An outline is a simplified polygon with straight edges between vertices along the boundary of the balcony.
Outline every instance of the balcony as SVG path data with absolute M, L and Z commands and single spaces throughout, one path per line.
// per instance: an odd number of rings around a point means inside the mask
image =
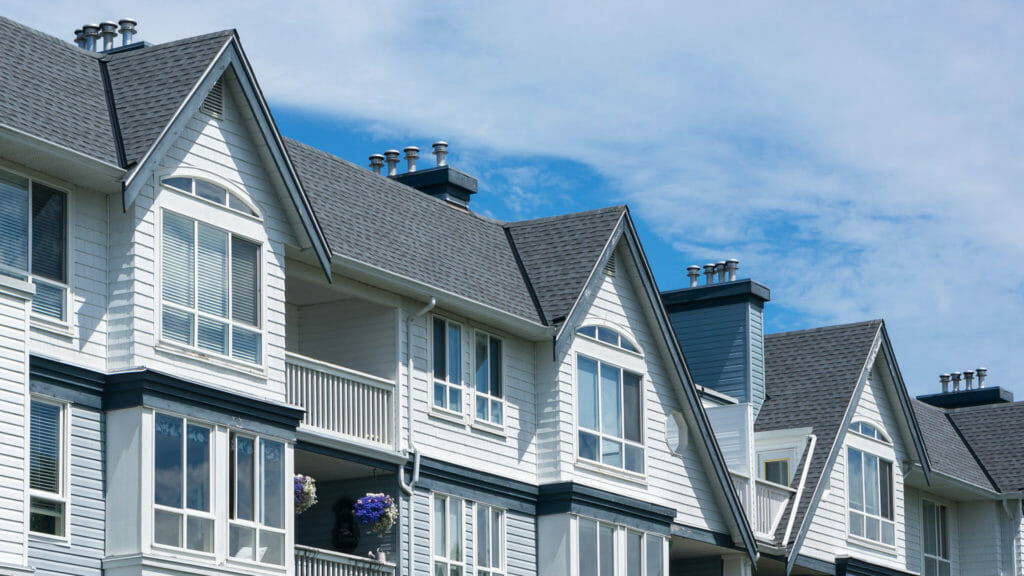
M 293 353 L 287 353 L 286 361 L 287 402 L 305 407 L 306 412 L 300 427 L 318 434 L 389 450 L 395 450 L 395 383 L 389 380 Z
M 754 530 L 757 537 L 769 540 L 774 540 L 774 536 L 788 504 L 796 490 L 788 487 L 757 479 L 755 486 L 755 509 L 752 520 Z
M 311 547 L 295 545 L 295 576 L 393 576 L 395 572 L 395 564 L 388 562 L 381 562 L 368 558 Z

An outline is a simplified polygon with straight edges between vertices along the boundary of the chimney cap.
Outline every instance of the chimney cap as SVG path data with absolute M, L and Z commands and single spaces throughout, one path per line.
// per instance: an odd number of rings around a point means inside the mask
M 407 146 L 402 150 L 407 153 L 412 152 L 419 152 L 419 147 L 415 146 Z

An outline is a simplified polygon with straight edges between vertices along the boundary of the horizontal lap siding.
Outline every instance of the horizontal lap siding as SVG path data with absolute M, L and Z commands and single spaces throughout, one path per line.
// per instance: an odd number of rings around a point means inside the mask
M 391 380 L 395 379 L 396 353 L 396 332 L 398 325 L 394 309 L 380 306 L 356 299 L 297 307 L 293 307 L 297 315 L 289 317 L 289 330 L 295 330 L 295 349 L 300 354 Z
M 65 574 L 78 576 L 101 575 L 101 561 L 104 554 L 104 531 L 105 513 L 103 480 L 104 476 L 102 444 L 103 432 L 103 416 L 101 412 L 72 405 L 71 411 L 70 468 L 70 515 L 69 520 L 70 548 L 66 543 L 35 536 L 30 536 L 29 553 L 29 564 L 40 574 Z
M 727 531 L 710 478 L 694 445 L 702 439 L 692 435 L 682 457 L 670 453 L 666 442 L 667 422 L 673 410 L 680 410 L 673 381 L 670 375 L 671 361 L 663 357 L 660 330 L 651 321 L 641 288 L 628 267 L 620 264 L 615 276 L 601 275 L 595 291 L 581 302 L 587 311 L 580 325 L 591 323 L 606 323 L 616 326 L 640 345 L 645 355 L 644 393 L 645 441 L 647 467 L 646 482 L 642 484 L 619 479 L 610 475 L 575 468 L 575 375 L 573 371 L 575 350 L 564 346 L 559 349 L 559 399 L 557 404 L 548 401 L 545 408 L 550 412 L 556 406 L 560 422 L 558 464 L 565 472 L 561 479 L 575 481 L 617 494 L 668 507 L 677 511 L 677 523 L 718 532 Z
M 750 307 L 746 302 L 674 313 L 671 321 L 689 368 L 696 384 L 713 389 L 743 401 L 748 401 L 747 382 L 747 364 L 749 351 L 746 344 L 748 331 L 747 314 Z
M 4 425 L 0 427 L 0 454 L 5 454 L 5 460 L 0 469 L 0 542 L 5 543 L 0 548 L 0 564 L 23 565 L 25 530 L 24 517 L 26 490 L 25 417 L 27 398 L 27 354 L 25 333 L 28 329 L 28 302 L 0 290 L 0 322 L 14 329 L 9 333 L 0 334 L 0 409 L 0 420 Z

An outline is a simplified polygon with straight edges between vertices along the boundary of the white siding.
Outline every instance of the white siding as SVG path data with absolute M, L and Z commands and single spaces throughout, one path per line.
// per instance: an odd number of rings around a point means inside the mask
M 813 517 L 800 554 L 831 562 L 838 556 L 846 555 L 877 564 L 906 570 L 907 562 L 907 530 L 903 478 L 904 468 L 903 463 L 907 458 L 907 448 L 903 443 L 897 418 L 879 368 L 885 364 L 882 355 L 878 355 L 875 366 L 859 397 L 853 399 L 856 405 L 853 420 L 865 420 L 881 428 L 895 442 L 887 455 L 885 446 L 878 442 L 873 453 L 893 461 L 894 494 L 895 548 L 890 551 L 870 547 L 848 539 L 847 477 L 847 446 L 853 435 L 844 429 L 839 435 L 840 453 L 827 479 L 829 487 L 824 493 Z
M 997 502 L 978 501 L 966 503 L 961 508 L 959 516 L 959 543 L 963 574 L 1000 574 L 1001 556 L 1008 551 L 1003 551 L 999 528 L 1006 524 L 1001 505 Z
M 644 353 L 643 366 L 644 435 L 646 455 L 646 474 L 642 482 L 577 466 L 575 433 L 576 427 L 575 364 L 576 352 L 583 346 L 592 346 L 594 341 L 574 335 L 575 326 L 569 326 L 557 353 L 557 395 L 542 389 L 539 400 L 543 403 L 544 459 L 539 465 L 546 481 L 571 480 L 613 493 L 671 508 L 677 511 L 676 521 L 685 525 L 722 533 L 728 532 L 708 475 L 695 447 L 701 440 L 691 427 L 690 440 L 682 457 L 672 454 L 666 442 L 667 422 L 673 410 L 688 411 L 679 406 L 673 378 L 669 374 L 671 362 L 662 356 L 661 334 L 654 322 L 632 267 L 625 265 L 629 260 L 620 247 L 617 272 L 613 277 L 602 273 L 580 303 L 585 311 L 578 325 L 595 324 L 613 327 L 638 343 Z
M 300 354 L 391 380 L 395 379 L 397 362 L 396 335 L 398 324 L 395 309 L 377 305 L 360 299 L 350 299 L 334 302 L 304 306 L 289 306 L 288 329 L 294 344 L 288 349 L 296 351 Z
M 0 453 L 2 457 L 0 469 L 0 543 L 0 565 L 24 566 L 26 562 L 26 505 L 27 483 L 26 424 L 28 400 L 28 352 L 25 338 L 28 328 L 30 304 L 27 291 L 32 288 L 23 282 L 0 276 Z

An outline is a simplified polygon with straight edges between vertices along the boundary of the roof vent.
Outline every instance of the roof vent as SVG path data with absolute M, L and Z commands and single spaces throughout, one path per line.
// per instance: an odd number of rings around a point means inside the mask
M 113 49 L 114 45 L 114 39 L 117 35 L 117 31 L 118 27 L 117 23 L 110 21 L 105 21 L 100 23 L 100 30 L 99 34 L 103 41 L 103 51 L 107 51 Z
M 604 272 L 606 275 L 614 277 L 616 272 L 616 258 L 614 252 L 606 262 L 604 266 Z
M 961 372 L 944 373 L 939 376 L 942 392 L 933 394 L 918 396 L 918 400 L 942 408 L 951 409 L 991 404 L 1013 402 L 1013 396 L 1011 392 L 997 386 L 988 388 L 985 383 L 987 372 L 986 367 L 980 367 L 973 370 L 965 370 Z M 972 383 L 976 375 L 977 379 L 976 384 Z M 961 377 L 964 384 L 961 387 Z
M 122 36 L 122 47 L 130 45 L 132 42 L 132 38 L 136 33 L 137 20 L 129 18 L 123 18 L 117 23 L 121 26 L 119 30 Z
M 209 93 L 200 106 L 200 111 L 208 115 L 218 119 L 223 119 L 224 108 L 223 105 L 223 81 L 219 78 Z
M 96 41 L 99 36 L 99 26 L 95 24 L 87 24 L 82 27 L 83 35 L 85 39 L 85 44 L 84 49 L 88 51 L 95 51 L 96 47 Z

